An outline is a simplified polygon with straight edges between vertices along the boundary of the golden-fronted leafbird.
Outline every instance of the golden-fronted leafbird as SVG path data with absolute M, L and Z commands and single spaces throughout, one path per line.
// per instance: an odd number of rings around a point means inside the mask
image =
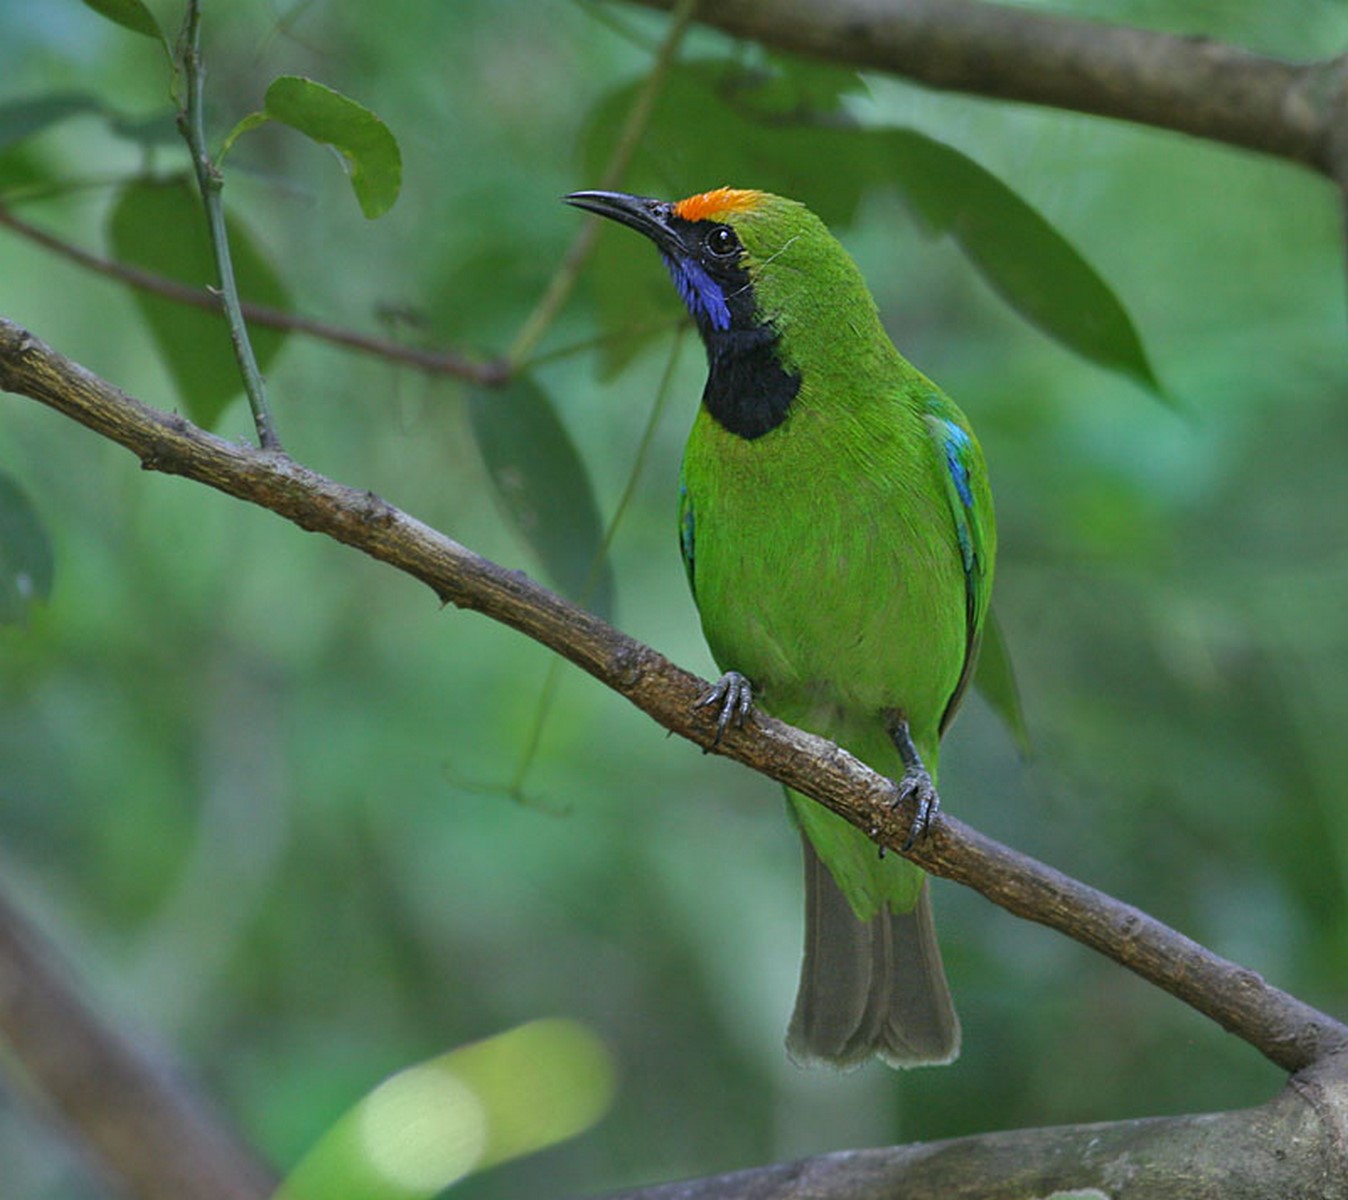
M 854 260 L 814 214 L 799 203 L 760 191 L 720 188 L 675 203 L 606 191 L 576 192 L 567 201 L 627 225 L 655 242 L 704 342 L 710 370 L 683 459 L 679 528 L 684 562 L 709 646 L 725 675 L 709 697 L 725 721 L 742 718 L 753 701 L 778 718 L 825 736 L 897 782 L 919 835 L 935 813 L 938 746 L 972 674 L 992 584 L 995 541 L 993 507 L 982 452 L 961 410 L 894 348 Z M 882 856 L 864 833 L 805 796 L 788 791 L 789 805 L 803 834 L 807 901 L 802 976 L 786 1044 L 797 1061 L 850 1065 L 874 1055 L 895 1066 L 949 1062 L 959 1051 L 960 1033 L 935 936 L 926 875 L 899 855 Z

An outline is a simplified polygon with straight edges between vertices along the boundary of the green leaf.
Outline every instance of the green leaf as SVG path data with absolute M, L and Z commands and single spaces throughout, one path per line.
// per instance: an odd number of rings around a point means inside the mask
M 44 527 L 26 495 L 8 474 L 0 472 L 0 623 L 17 623 L 23 620 L 32 604 L 49 599 L 54 573 L 53 552 Z
M 4 149 L 38 133 L 72 116 L 84 113 L 105 111 L 103 105 L 95 97 L 80 93 L 54 93 L 0 104 L 0 149 Z
M 57 186 L 57 180 L 51 167 L 27 146 L 21 145 L 0 151 L 0 199 L 11 193 Z
M 275 1193 L 275 1200 L 429 1200 L 467 1175 L 539 1151 L 580 1134 L 598 1121 L 612 1102 L 615 1071 L 607 1048 L 587 1027 L 564 1019 L 540 1019 L 402 1070 L 376 1087 L 330 1128 Z
M 684 64 L 668 80 L 658 96 L 623 187 L 673 198 L 723 184 L 759 188 L 810 201 L 810 207 L 829 225 L 849 222 L 867 189 L 881 182 L 879 147 L 871 132 L 850 124 L 840 112 L 806 109 L 821 98 L 758 71 L 746 72 L 717 61 Z M 613 147 L 614 136 L 641 85 L 638 80 L 602 96 L 586 118 L 580 141 L 584 186 L 597 186 Z M 809 111 L 813 115 L 803 123 L 792 121 L 782 109 L 787 94 L 799 97 L 794 111 Z
M 545 392 L 530 378 L 520 377 L 504 387 L 476 390 L 469 399 L 473 432 L 490 476 L 512 524 L 565 596 L 610 620 L 615 597 L 611 562 L 602 554 L 603 528 L 590 480 L 578 453 Z
M 349 165 L 351 183 L 365 217 L 376 218 L 388 210 L 396 200 L 401 186 L 401 158 L 398 143 L 388 128 L 374 113 L 349 98 L 310 79 L 284 75 L 274 80 L 265 94 L 265 116 L 299 130 L 314 141 L 336 147 Z
M 165 39 L 162 31 L 155 17 L 142 0 L 83 0 L 86 6 L 111 21 L 127 29 L 164 43 Z
M 1032 744 L 1024 717 L 1013 667 L 995 611 L 989 610 L 984 623 L 979 658 L 975 669 L 974 686 L 1005 723 L 1022 754 L 1029 755 L 1032 750 Z
M 843 97 L 866 92 L 866 81 L 854 68 L 783 54 L 768 53 L 763 67 L 746 67 L 726 77 L 720 93 L 728 104 L 741 107 L 747 113 L 772 122 L 791 121 L 799 123 L 834 120 L 840 115 Z
M 115 114 L 109 116 L 108 123 L 112 132 L 122 138 L 147 148 L 159 146 L 180 146 L 182 141 L 178 126 L 176 111 L 164 109 L 145 116 L 133 118 Z
M 201 203 L 187 181 L 181 178 L 167 182 L 136 181 L 122 187 L 109 216 L 108 233 L 114 256 L 204 291 L 219 284 Z M 220 316 L 134 288 L 132 293 L 171 374 L 184 407 L 193 420 L 207 428 L 215 425 L 229 401 L 242 390 L 241 378 L 225 322 Z M 241 298 L 279 308 L 287 308 L 288 298 L 280 280 L 245 228 L 232 218 L 226 222 Z M 283 332 L 261 328 L 250 331 L 259 366 L 264 372 L 284 342 Z
M 950 234 L 991 285 L 1026 319 L 1079 354 L 1101 366 L 1124 374 L 1164 399 L 1168 398 L 1150 365 L 1136 328 L 1115 293 L 1080 253 L 1043 216 L 987 170 L 949 146 L 910 130 L 891 130 L 883 133 L 900 188 L 931 232 Z
M 72 117 L 84 114 L 98 114 L 105 118 L 110 129 L 118 136 L 145 146 L 172 144 L 180 144 L 181 136 L 177 129 L 176 114 L 166 109 L 141 117 L 126 117 L 110 109 L 96 97 L 78 92 L 62 92 L 0 104 L 0 150 L 4 150 Z

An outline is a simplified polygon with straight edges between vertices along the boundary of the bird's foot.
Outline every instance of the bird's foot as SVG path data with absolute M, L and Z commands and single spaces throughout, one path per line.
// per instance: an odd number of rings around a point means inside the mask
M 897 794 L 891 806 L 896 809 L 909 802 L 913 804 L 914 812 L 908 835 L 901 849 L 906 852 L 927 836 L 940 808 L 940 800 L 930 773 L 926 768 L 912 738 L 906 716 L 897 709 L 887 713 L 887 731 L 904 765 L 904 775 L 896 782 Z
M 896 782 L 897 794 L 891 805 L 896 809 L 911 802 L 914 812 L 908 835 L 901 849 L 906 852 L 927 836 L 940 808 L 940 799 L 930 775 L 924 767 L 919 765 L 906 768 L 903 776 Z
M 715 685 L 696 702 L 695 708 L 715 707 L 719 709 L 716 724 L 716 733 L 711 745 L 705 748 L 706 753 L 718 747 L 726 730 L 732 723 L 738 728 L 743 726 L 752 708 L 753 700 L 751 684 L 746 677 L 736 671 L 730 671 L 722 675 Z

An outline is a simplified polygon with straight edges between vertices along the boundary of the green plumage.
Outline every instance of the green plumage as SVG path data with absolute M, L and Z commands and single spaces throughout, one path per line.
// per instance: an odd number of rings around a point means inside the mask
M 728 192 L 731 201 L 718 211 L 705 196 L 674 206 L 669 222 L 678 236 L 667 261 L 682 248 L 704 266 L 670 264 L 707 341 L 712 370 L 706 401 L 694 421 L 683 462 L 680 530 L 688 573 L 707 639 L 718 665 L 748 677 L 757 703 L 774 715 L 834 740 L 877 770 L 898 780 L 910 771 L 890 733 L 898 720 L 934 781 L 940 737 L 970 677 L 992 581 L 996 534 L 982 453 L 961 411 L 893 348 L 855 263 L 815 216 L 796 202 L 768 195 Z M 958 1050 L 958 1030 L 931 928 L 924 874 L 898 855 L 883 856 L 863 833 L 805 797 L 787 793 L 807 842 L 807 942 L 801 992 L 788 1041 L 795 1057 L 848 1064 L 875 1054 L 897 1065 L 950 1060 Z M 798 387 L 777 424 L 749 437 L 720 419 L 726 386 L 752 391 L 753 375 L 725 365 L 740 326 L 775 334 L 775 359 Z M 734 265 L 749 281 L 753 310 L 736 309 L 736 276 L 700 250 L 705 229 L 731 228 L 741 247 Z M 713 288 L 729 301 L 730 317 L 722 317 Z

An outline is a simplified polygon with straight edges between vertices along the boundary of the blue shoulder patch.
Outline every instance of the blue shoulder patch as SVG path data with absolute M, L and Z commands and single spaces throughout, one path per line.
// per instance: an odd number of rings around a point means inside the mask
M 696 260 L 679 258 L 669 255 L 662 255 L 677 290 L 694 319 L 704 318 L 715 330 L 728 330 L 731 323 L 731 315 L 722 289 Z
M 981 454 L 958 409 L 938 391 L 927 394 L 923 417 L 932 440 L 933 462 L 944 488 L 965 578 L 966 650 L 962 674 L 948 701 L 939 727 L 944 731 L 973 675 L 979 642 L 987 612 L 995 539 L 995 527 L 984 478 Z
M 974 532 L 969 521 L 975 507 L 968 457 L 972 446 L 971 437 L 964 428 L 941 412 L 943 405 L 938 397 L 933 396 L 928 403 L 925 419 L 932 436 L 937 443 L 947 476 L 946 486 L 957 538 L 966 575 L 971 577 L 978 568 L 978 548 L 974 543 Z
M 974 503 L 967 464 L 964 460 L 964 456 L 970 444 L 969 435 L 961 428 L 948 420 L 942 420 L 943 446 L 946 464 L 960 499 L 966 508 L 972 508 Z

